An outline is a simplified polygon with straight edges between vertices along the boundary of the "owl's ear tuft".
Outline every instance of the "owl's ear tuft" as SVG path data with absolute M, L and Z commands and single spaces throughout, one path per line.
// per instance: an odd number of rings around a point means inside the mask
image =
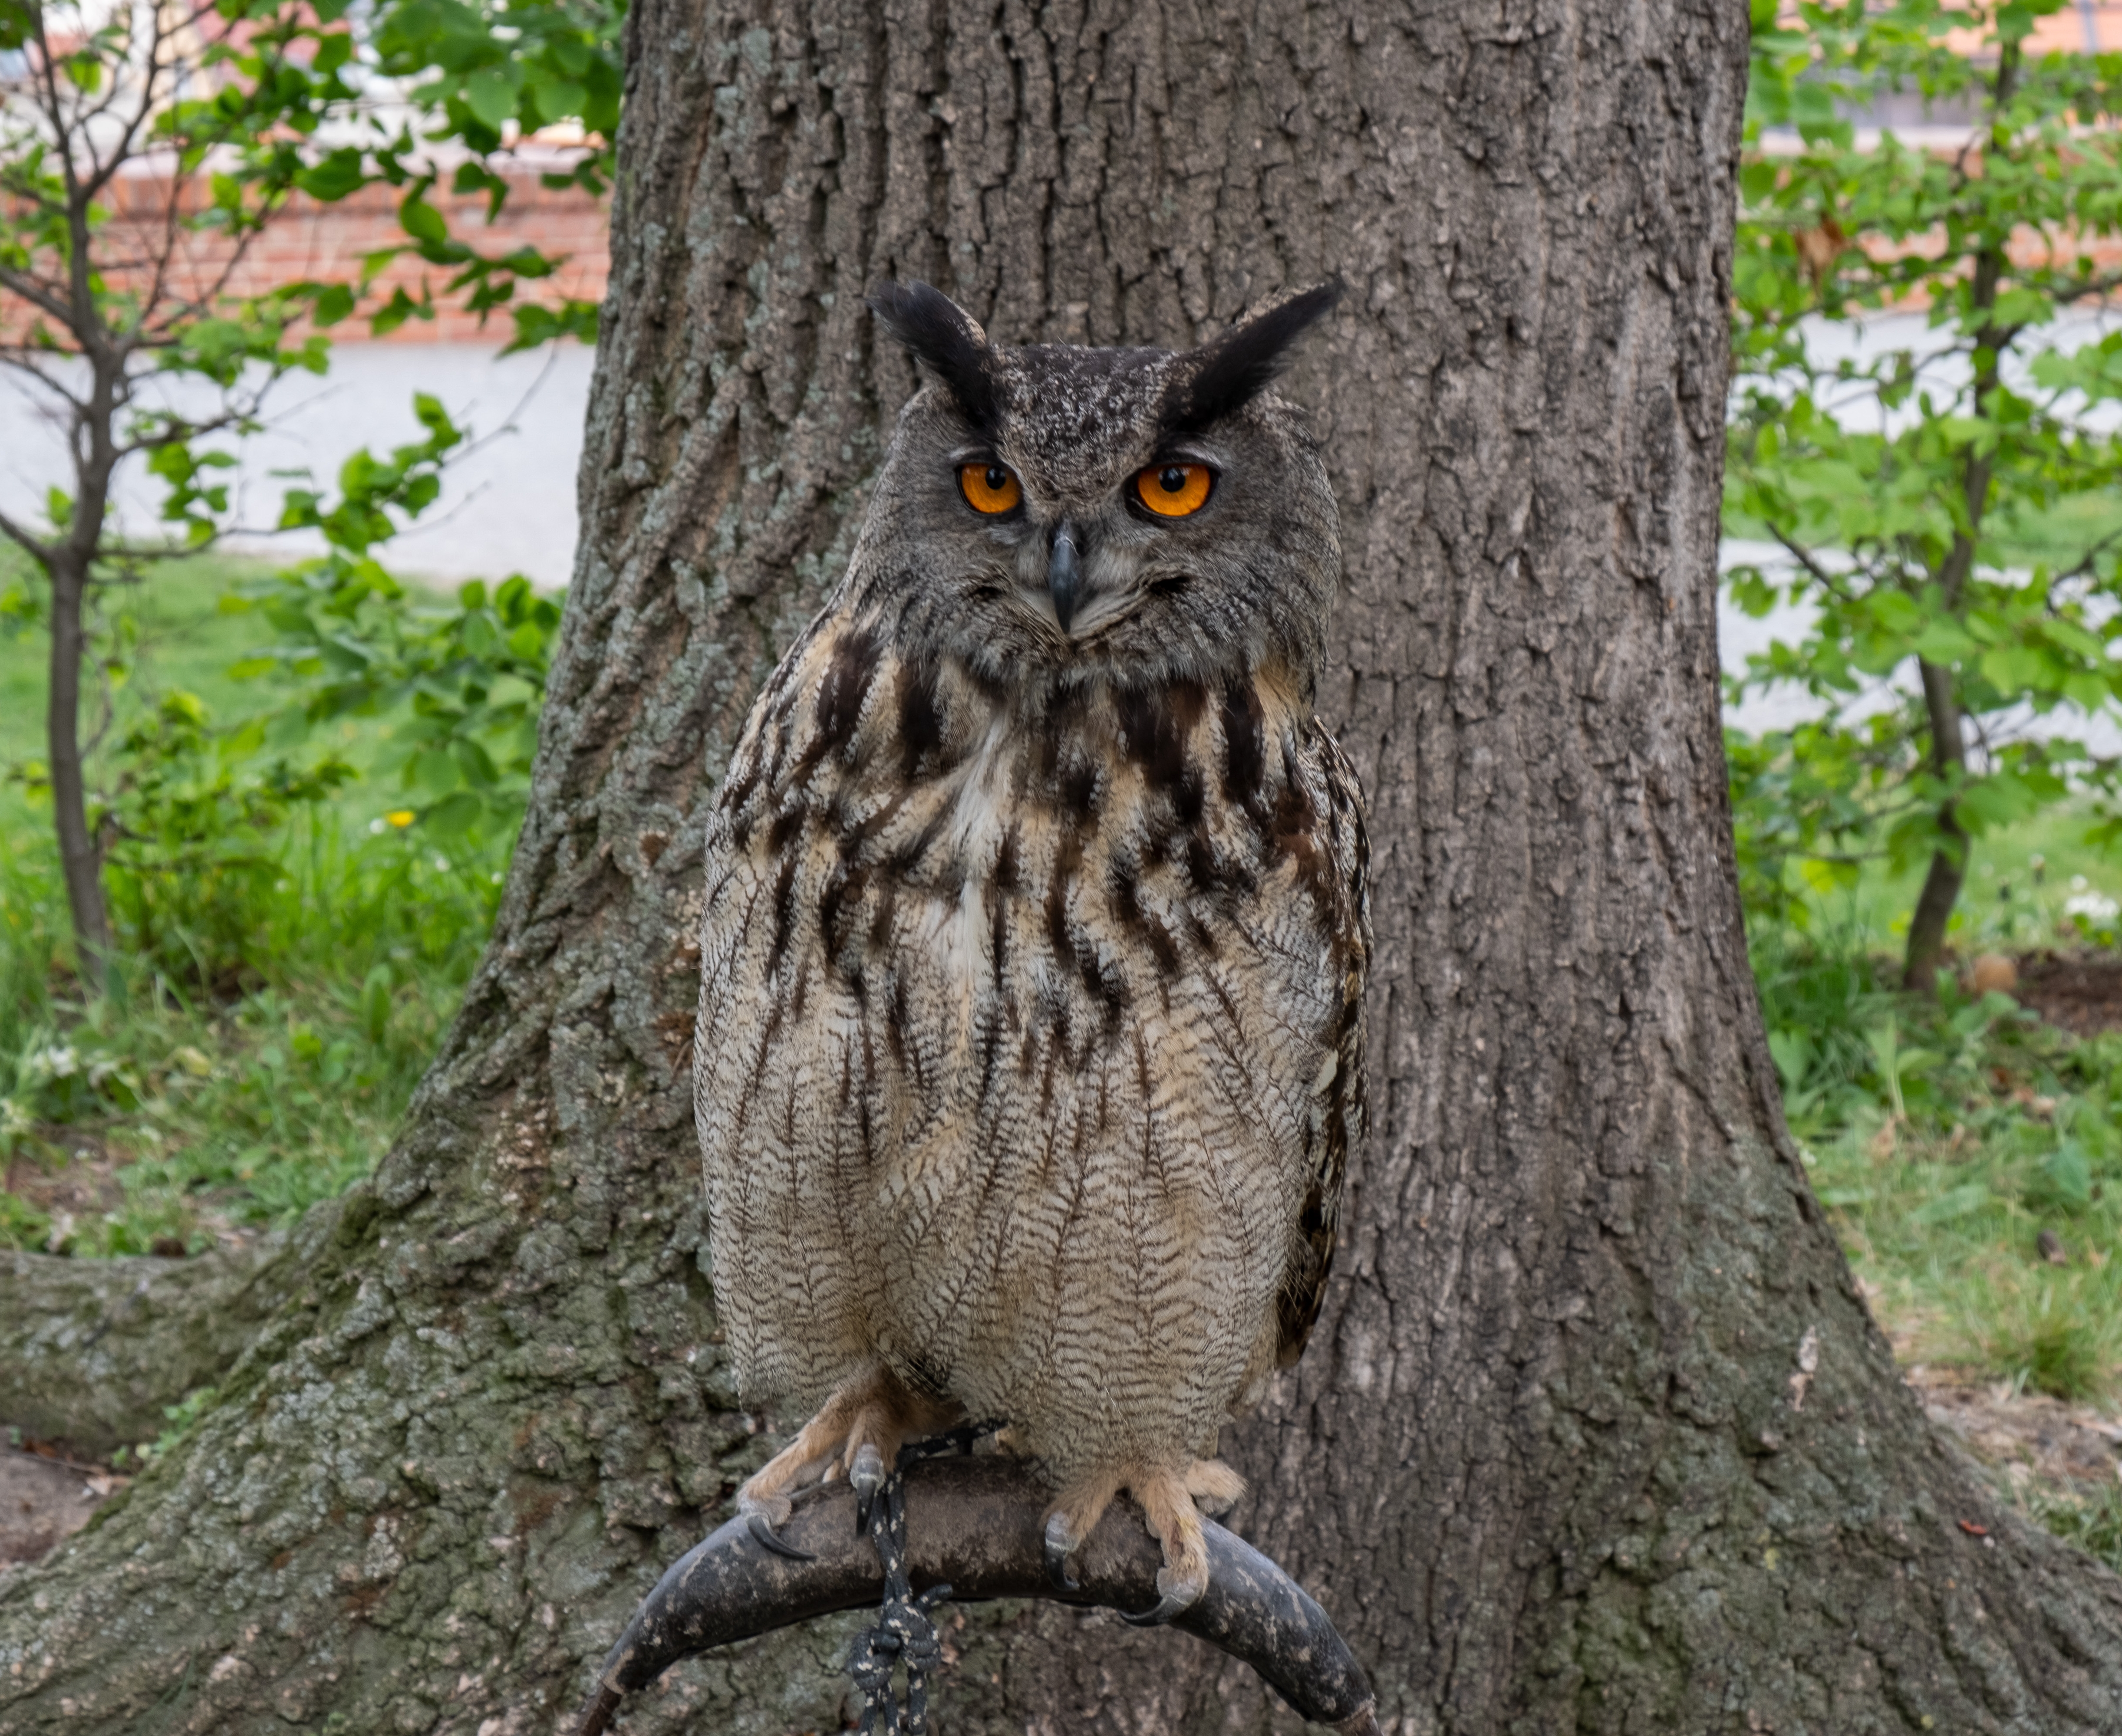
M 926 282 L 879 284 L 867 297 L 867 304 L 889 334 L 926 366 L 947 388 L 970 422 L 984 432 L 993 432 L 998 422 L 998 404 L 989 346 L 980 325 L 951 300 Z
M 1161 418 L 1166 433 L 1195 432 L 1241 408 L 1265 389 L 1282 370 L 1296 341 L 1341 299 L 1344 287 L 1338 279 L 1289 296 L 1180 358 L 1164 394 Z

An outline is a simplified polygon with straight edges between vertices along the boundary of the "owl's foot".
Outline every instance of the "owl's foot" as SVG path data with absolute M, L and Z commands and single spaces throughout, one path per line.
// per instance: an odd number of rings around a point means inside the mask
M 811 1559 L 779 1538 L 774 1528 L 787 1519 L 793 1491 L 846 1474 L 857 1497 L 858 1521 L 866 1531 L 869 1506 L 905 1441 L 943 1431 L 965 1421 L 961 1408 L 913 1393 L 886 1369 L 872 1368 L 840 1384 L 794 1440 L 739 1489 L 736 1503 L 755 1538 L 769 1550 L 798 1559 Z
M 1147 1527 L 1159 1543 L 1165 1561 L 1156 1579 L 1160 1601 L 1147 1612 L 1123 1617 L 1135 1626 L 1158 1625 L 1169 1621 L 1198 1601 L 1208 1584 L 1208 1566 L 1197 1503 L 1224 1511 L 1244 1493 L 1243 1479 L 1219 1460 L 1196 1459 L 1179 1472 L 1164 1468 L 1131 1467 L 1094 1474 L 1070 1486 L 1049 1516 L 1043 1541 L 1049 1575 L 1063 1590 L 1077 1589 L 1068 1570 L 1068 1558 L 1096 1526 L 1115 1494 L 1124 1487 L 1142 1510 Z

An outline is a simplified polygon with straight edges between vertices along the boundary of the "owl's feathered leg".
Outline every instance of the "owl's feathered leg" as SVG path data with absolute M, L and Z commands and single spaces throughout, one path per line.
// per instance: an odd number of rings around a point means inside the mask
M 868 1505 L 905 1441 L 944 1431 L 965 1421 L 961 1407 L 912 1392 L 882 1365 L 873 1365 L 841 1383 L 792 1442 L 739 1488 L 736 1505 L 755 1538 L 769 1550 L 798 1560 L 812 1558 L 784 1542 L 773 1528 L 785 1521 L 792 1510 L 790 1494 L 797 1489 L 845 1473 L 857 1496 L 859 1524 L 867 1526 Z
M 1124 1487 L 1142 1510 L 1147 1528 L 1158 1541 L 1166 1563 L 1156 1577 L 1160 1602 L 1147 1612 L 1124 1617 L 1134 1625 L 1156 1625 L 1167 1622 L 1199 1600 L 1208 1584 L 1209 1566 L 1196 1501 L 1220 1513 L 1241 1496 L 1245 1483 L 1236 1472 L 1218 1459 L 1194 1459 L 1180 1470 L 1142 1464 L 1105 1467 L 1081 1477 L 1066 1487 L 1047 1519 L 1045 1547 L 1049 1575 L 1063 1589 L 1077 1589 L 1067 1566 L 1068 1557 L 1095 1527 L 1115 1495 Z

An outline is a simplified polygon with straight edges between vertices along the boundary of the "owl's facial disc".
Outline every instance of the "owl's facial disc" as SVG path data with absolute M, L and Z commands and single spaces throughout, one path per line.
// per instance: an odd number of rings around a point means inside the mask
M 1062 486 L 1036 462 L 1023 474 L 989 442 L 977 441 L 952 448 L 945 461 L 965 519 L 979 525 L 983 543 L 1013 567 L 1017 604 L 1077 643 L 1129 615 L 1146 595 L 1175 595 L 1191 579 L 1182 522 L 1202 516 L 1218 495 L 1228 456 L 1190 440 L 1164 443 L 1147 464 L 1137 463 L 1102 484 Z
M 1015 545 L 1015 593 L 1019 606 L 1045 620 L 1070 642 L 1081 645 L 1133 616 L 1147 596 L 1176 594 L 1192 575 L 1182 520 L 1200 512 L 1216 488 L 1218 469 L 1196 459 L 1132 467 L 1098 498 L 1054 501 L 1034 485 L 1026 486 L 1026 506 Z
M 964 310 L 926 285 L 883 286 L 870 300 L 883 329 L 914 353 L 928 381 L 903 415 L 849 579 L 890 604 L 908 646 L 957 658 L 1002 683 L 1199 675 L 1274 654 L 1299 667 L 1317 660 L 1318 626 L 1339 572 L 1331 490 L 1297 412 L 1265 391 L 1297 338 L 1334 304 L 1331 286 L 1288 298 L 1190 352 L 1048 344 L 998 347 Z

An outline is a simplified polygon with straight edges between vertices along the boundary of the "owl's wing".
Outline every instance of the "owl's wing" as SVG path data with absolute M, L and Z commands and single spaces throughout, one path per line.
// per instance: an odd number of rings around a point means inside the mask
M 1318 1317 L 1334 1251 L 1349 1148 L 1362 1137 L 1367 1107 L 1362 998 L 1372 949 L 1367 888 L 1369 852 L 1361 786 L 1353 769 L 1330 731 L 1315 719 L 1309 726 L 1307 746 L 1316 756 L 1326 800 L 1314 805 L 1311 844 L 1331 866 L 1337 894 L 1320 912 L 1331 928 L 1330 954 L 1346 962 L 1341 1017 L 1333 1038 L 1333 1066 L 1322 1069 L 1310 1109 L 1314 1168 L 1292 1240 L 1278 1300 L 1279 1367 L 1288 1368 L 1300 1358 Z

